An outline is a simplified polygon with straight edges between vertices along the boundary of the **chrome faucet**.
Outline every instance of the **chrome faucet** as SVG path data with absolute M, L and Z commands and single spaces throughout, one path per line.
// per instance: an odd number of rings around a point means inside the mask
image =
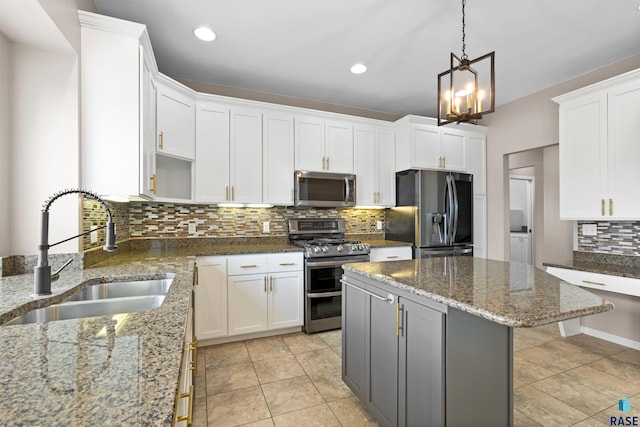
M 51 272 L 51 267 L 48 263 L 48 249 L 54 246 L 101 229 L 106 228 L 106 243 L 103 249 L 109 252 L 115 251 L 117 247 L 115 243 L 115 227 L 108 203 L 92 192 L 80 189 L 66 189 L 55 194 L 45 201 L 41 215 L 41 242 L 38 248 L 38 262 L 36 267 L 34 267 L 34 293 L 37 295 L 46 295 L 51 294 L 51 282 L 59 277 L 59 272 L 69 264 L 71 260 L 66 263 L 52 275 Z M 49 210 L 53 202 L 59 198 L 68 194 L 81 194 L 99 202 L 101 206 L 108 214 L 108 219 L 105 225 L 63 240 L 53 244 L 48 244 Z

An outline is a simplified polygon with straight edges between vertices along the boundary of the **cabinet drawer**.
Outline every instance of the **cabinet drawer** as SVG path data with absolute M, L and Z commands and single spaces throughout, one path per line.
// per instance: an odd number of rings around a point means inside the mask
M 270 272 L 303 271 L 303 255 L 301 251 L 296 253 L 269 254 L 267 264 L 268 262 L 268 271 Z
M 394 247 L 376 248 L 372 248 L 370 252 L 370 262 L 384 261 L 407 260 L 412 259 L 412 250 L 410 246 L 404 247 Z
M 228 271 L 228 275 L 237 275 L 252 274 L 267 273 L 267 255 L 241 255 L 239 256 L 229 256 L 227 260 Z
M 640 296 L 640 279 L 627 278 L 623 277 L 581 271 L 554 267 L 547 267 L 547 272 L 571 284 L 583 287 L 588 288 L 634 296 Z

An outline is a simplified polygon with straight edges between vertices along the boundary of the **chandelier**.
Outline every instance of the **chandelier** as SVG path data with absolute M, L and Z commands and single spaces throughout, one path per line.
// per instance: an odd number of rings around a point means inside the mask
M 462 0 L 462 54 L 460 58 L 451 52 L 450 68 L 438 75 L 438 107 L 437 122 L 438 126 L 444 125 L 455 122 L 460 123 L 467 122 L 475 124 L 484 115 L 494 111 L 495 103 L 494 52 L 489 53 L 470 61 L 465 51 L 466 47 L 465 40 L 465 12 L 466 0 Z

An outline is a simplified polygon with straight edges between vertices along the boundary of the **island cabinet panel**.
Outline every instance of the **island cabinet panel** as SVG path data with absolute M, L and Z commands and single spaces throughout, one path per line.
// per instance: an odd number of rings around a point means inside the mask
M 444 385 L 444 349 L 445 307 L 435 303 L 421 304 L 399 295 L 403 292 L 393 293 L 353 276 L 345 275 L 343 286 L 343 364 L 342 368 L 343 380 L 382 426 L 443 425 L 444 421 L 445 390 Z

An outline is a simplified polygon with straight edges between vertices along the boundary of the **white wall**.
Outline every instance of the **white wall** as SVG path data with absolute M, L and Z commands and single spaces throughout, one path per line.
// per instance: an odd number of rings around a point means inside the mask
M 11 101 L 10 97 L 11 65 L 11 43 L 0 31 L 0 257 L 10 255 L 11 242 L 10 237 L 10 212 L 9 210 L 11 197 L 9 184 L 10 174 L 10 125 L 11 121 L 10 114 L 10 109 Z
M 508 194 L 508 154 L 536 148 L 550 146 L 558 143 L 558 106 L 550 98 L 640 67 L 640 55 L 636 55 L 592 72 L 499 107 L 495 112 L 484 117 L 481 124 L 488 127 L 487 140 L 487 156 L 488 258 L 504 260 L 509 251 L 508 203 L 505 207 L 505 193 Z M 542 259 L 536 259 L 536 263 L 541 262 L 560 262 L 559 258 L 572 257 L 571 250 L 571 242 L 564 242 L 567 238 L 564 234 L 556 235 L 548 233 L 544 243 L 546 248 L 563 248 L 561 254 L 557 250 L 545 252 Z M 557 174 L 551 179 L 545 179 L 545 196 L 549 192 L 557 191 Z M 557 152 L 551 151 L 545 155 L 545 163 L 557 162 Z M 551 167 L 544 172 L 553 174 L 557 172 Z M 558 224 L 559 218 L 544 218 L 551 220 Z M 536 186 L 541 184 L 536 176 Z

